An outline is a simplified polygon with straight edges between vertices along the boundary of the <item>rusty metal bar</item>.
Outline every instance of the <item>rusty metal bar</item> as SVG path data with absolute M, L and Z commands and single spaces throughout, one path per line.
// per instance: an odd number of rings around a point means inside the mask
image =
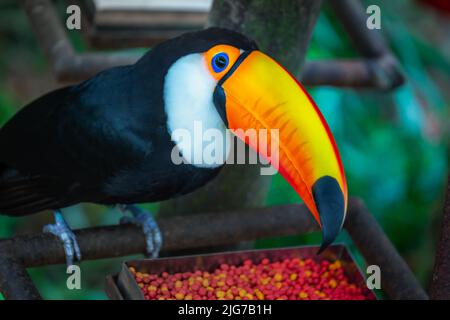
M 42 298 L 34 285 L 23 264 L 16 258 L 10 255 L 0 251 L 0 289 L 5 299 L 20 300 L 39 300 Z
M 375 265 L 380 266 L 382 290 L 388 295 L 390 299 L 398 299 L 419 300 L 428 299 L 427 295 L 406 263 L 399 254 L 391 242 L 381 228 L 374 217 L 373 217 L 360 199 L 354 199 L 348 209 L 348 216 L 344 226 L 359 250 L 364 257 L 368 265 Z
M 250 209 L 237 212 L 177 216 L 159 219 L 158 223 L 162 232 L 164 241 L 162 251 L 168 251 L 234 244 L 244 241 L 260 239 L 278 236 L 312 232 L 318 228 L 305 206 L 297 205 L 284 206 Z M 74 230 L 77 237 L 84 260 L 91 260 L 124 256 L 134 254 L 145 253 L 146 246 L 144 237 L 139 227 L 132 225 L 117 225 Z M 14 256 L 22 262 L 25 266 L 30 267 L 65 263 L 65 257 L 62 245 L 52 234 L 37 234 L 35 235 L 22 236 L 0 241 L 0 253 L 5 251 L 14 252 Z M 204 221 L 209 221 L 206 227 Z
M 281 236 L 303 234 L 318 230 L 318 226 L 304 205 L 286 205 L 280 206 L 245 210 L 237 212 L 220 213 L 208 214 L 202 214 L 161 218 L 158 222 L 164 236 L 163 253 L 169 251 L 235 244 L 239 242 Z M 349 211 L 345 227 L 368 263 L 380 265 L 382 275 L 382 289 L 391 299 L 427 299 L 426 295 L 409 268 L 401 258 L 376 221 L 370 214 L 359 199 L 349 199 Z M 22 236 L 0 241 L 0 257 L 11 257 L 10 253 L 14 253 L 14 260 L 0 261 L 0 277 L 5 280 L 0 282 L 0 291 L 8 297 L 26 296 L 31 282 L 27 280 L 21 268 L 14 267 L 18 274 L 9 274 L 10 262 L 27 267 L 32 267 L 55 264 L 65 264 L 64 250 L 60 241 L 51 234 L 35 234 L 37 235 Z M 91 260 L 131 255 L 145 252 L 146 243 L 140 228 L 133 225 L 118 225 L 75 230 L 84 260 Z M 19 282 L 15 288 L 16 278 Z M 204 221 L 209 221 L 206 227 Z
M 435 263 L 432 280 L 430 291 L 430 296 L 432 299 L 443 300 L 450 300 L 450 177 L 449 175 L 446 194 L 446 199 L 444 205 L 441 229 L 441 233 L 436 254 Z
M 383 38 L 381 31 L 376 29 L 371 30 L 366 27 L 366 20 L 368 16 L 365 13 L 365 9 L 361 1 L 355 0 L 334 0 L 328 2 L 332 9 L 332 10 L 342 24 L 344 28 L 349 35 L 354 47 L 365 57 L 370 58 L 376 58 L 389 53 L 389 50 Z
M 54 7 L 50 0 L 20 0 L 25 11 L 29 18 L 30 23 L 37 40 L 48 60 L 55 76 L 57 80 L 68 82 L 84 80 L 89 77 L 101 71 L 114 66 L 132 64 L 140 57 L 138 56 L 128 56 L 108 54 L 97 54 L 93 53 L 79 54 L 75 52 L 67 36 L 66 31 L 62 24 Z
M 399 69 L 397 61 L 390 53 L 380 34 L 360 26 L 365 26 L 365 13 L 359 1 L 336 0 L 331 2 L 347 30 L 354 39 L 357 46 L 363 54 L 369 57 L 365 59 L 344 61 L 315 61 L 305 62 L 302 79 L 303 84 L 312 86 L 325 85 L 344 87 L 374 88 L 382 90 L 389 90 L 403 84 L 403 77 Z M 140 57 L 136 55 L 123 55 L 92 53 L 79 54 L 75 52 L 67 37 L 65 30 L 50 0 L 20 0 L 28 16 L 37 39 L 51 65 L 55 77 L 62 82 L 75 82 L 84 80 L 103 70 L 116 66 L 132 64 Z
M 340 60 L 310 61 L 304 64 L 302 75 L 302 83 L 311 86 L 319 86 L 324 85 L 338 87 L 367 88 L 374 88 L 380 90 L 390 90 L 396 88 L 404 83 L 404 79 L 398 67 L 398 63 L 392 55 L 388 54 L 377 58 L 368 58 L 356 60 Z

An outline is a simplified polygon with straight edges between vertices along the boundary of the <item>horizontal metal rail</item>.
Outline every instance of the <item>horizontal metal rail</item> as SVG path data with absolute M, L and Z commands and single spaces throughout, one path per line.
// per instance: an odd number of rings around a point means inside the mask
M 164 239 L 162 251 L 167 252 L 178 250 L 235 244 L 245 241 L 308 233 L 318 231 L 318 227 L 305 205 L 285 205 L 254 209 L 247 209 L 242 211 L 180 216 L 159 219 L 158 222 Z M 368 264 L 376 264 L 381 268 L 382 276 L 381 280 L 383 289 L 391 299 L 427 299 L 427 296 L 404 261 L 393 246 L 373 217 L 359 199 L 350 199 L 348 215 L 345 227 Z M 37 291 L 24 268 L 65 263 L 65 256 L 62 244 L 56 237 L 50 234 L 37 234 L 35 235 L 21 236 L 0 241 L 0 290 L 7 299 L 37 299 Z M 139 227 L 132 225 L 117 225 L 74 230 L 77 237 L 84 260 L 90 260 L 126 256 L 133 254 L 145 253 L 146 245 L 143 233 Z

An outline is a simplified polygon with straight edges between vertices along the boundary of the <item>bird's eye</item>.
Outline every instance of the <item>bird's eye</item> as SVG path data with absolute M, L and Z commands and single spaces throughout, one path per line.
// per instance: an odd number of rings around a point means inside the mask
M 212 60 L 212 67 L 214 71 L 214 72 L 219 73 L 223 71 L 227 67 L 229 62 L 229 58 L 227 54 L 223 52 L 215 55 Z

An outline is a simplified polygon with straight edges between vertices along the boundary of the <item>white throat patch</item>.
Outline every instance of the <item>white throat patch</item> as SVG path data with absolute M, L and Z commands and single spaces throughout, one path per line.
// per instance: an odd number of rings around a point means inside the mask
M 211 141 L 204 141 L 210 139 L 204 135 L 199 136 L 199 124 L 206 136 L 212 136 L 206 132 L 212 130 L 222 133 L 222 137 L 226 137 L 226 128 L 213 103 L 213 95 L 217 82 L 210 74 L 205 62 L 202 54 L 191 54 L 177 60 L 169 69 L 165 78 L 164 89 L 164 96 L 165 110 L 168 119 L 167 124 L 169 133 L 174 141 L 186 162 L 198 167 L 213 168 L 224 164 L 228 156 L 229 150 L 229 146 L 228 139 L 224 139 L 218 146 L 222 146 L 222 150 L 216 150 L 216 154 L 215 161 L 205 161 L 200 157 L 211 150 Z M 190 141 L 186 141 L 186 132 L 190 137 Z M 183 132 L 181 139 L 179 133 Z

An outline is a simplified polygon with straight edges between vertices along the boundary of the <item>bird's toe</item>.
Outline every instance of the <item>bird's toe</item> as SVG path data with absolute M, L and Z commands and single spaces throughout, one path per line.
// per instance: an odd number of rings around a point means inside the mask
M 132 223 L 141 226 L 143 232 L 145 236 L 146 244 L 146 251 L 148 256 L 152 258 L 157 258 L 161 249 L 162 245 L 162 235 L 160 230 L 152 214 L 145 211 L 135 206 L 128 205 L 127 207 L 122 206 L 121 209 L 123 211 L 129 211 L 133 216 L 131 217 L 125 216 L 121 218 L 120 223 Z
M 66 262 L 68 266 L 74 264 L 75 257 L 77 261 L 81 261 L 81 251 L 79 247 L 77 239 L 75 235 L 65 221 L 60 213 L 55 213 L 55 224 L 49 224 L 44 226 L 43 232 L 52 234 L 58 238 L 62 242 L 66 258 Z

